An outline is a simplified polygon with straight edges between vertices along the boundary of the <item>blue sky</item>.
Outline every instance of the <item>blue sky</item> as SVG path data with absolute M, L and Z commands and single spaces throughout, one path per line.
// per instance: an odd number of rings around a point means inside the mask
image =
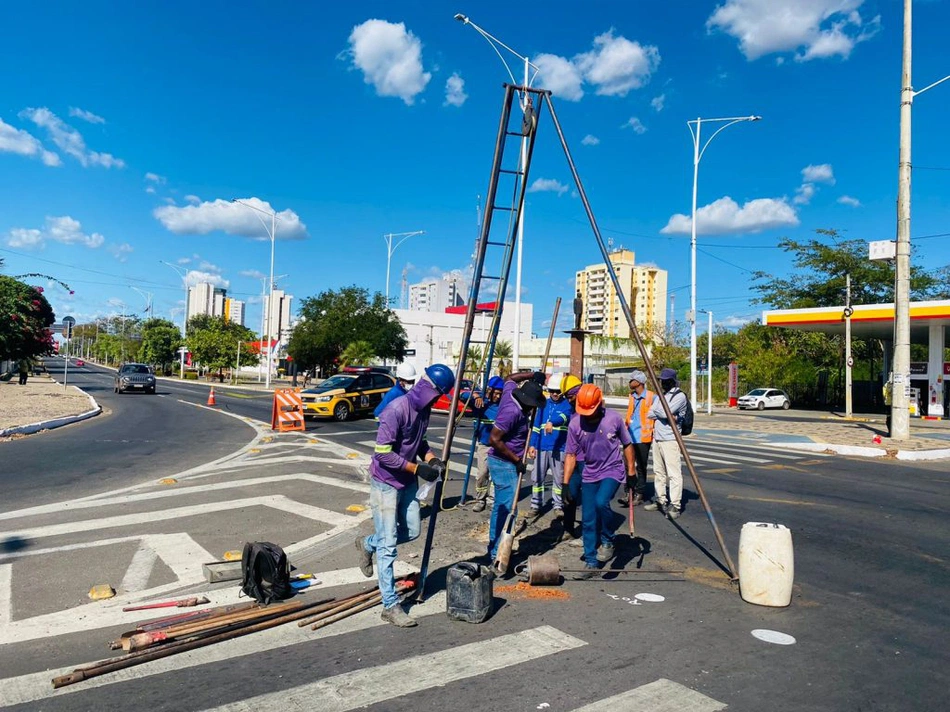
M 376 2 L 342 3 L 252 2 L 18 3 L 5 8 L 7 32 L 0 55 L 0 250 L 7 274 L 45 273 L 71 285 L 74 295 L 53 284 L 46 291 L 57 313 L 78 318 L 144 310 L 145 298 L 130 287 L 153 293 L 155 314 L 180 320 L 181 280 L 162 260 L 206 275 L 249 304 L 246 323 L 259 325 L 261 276 L 269 271 L 270 245 L 254 212 L 227 203 L 237 197 L 280 212 L 275 272 L 296 300 L 352 283 L 383 291 L 387 263 L 383 234 L 422 230 L 393 254 L 391 293 L 398 297 L 400 273 L 409 265 L 409 281 L 468 266 L 476 231 L 476 198 L 486 192 L 506 70 L 482 36 L 452 18 L 458 11 L 543 67 L 537 83 L 554 90 L 557 111 L 604 236 L 667 270 L 679 320 L 689 301 L 689 222 L 693 154 L 687 119 L 758 114 L 763 121 L 734 125 L 716 138 L 700 163 L 698 303 L 729 326 L 759 314 L 748 285 L 752 269 L 784 274 L 791 264 L 775 244 L 783 236 L 807 239 L 815 228 L 836 228 L 849 237 L 880 241 L 895 235 L 902 3 L 897 0 L 681 0 L 673 2 Z M 524 299 L 535 304 L 535 331 L 542 331 L 556 296 L 571 297 L 575 270 L 600 260 L 548 115 L 543 114 L 531 177 L 525 232 Z M 950 263 L 950 230 L 950 148 L 944 127 L 950 114 L 950 81 L 915 99 L 912 236 L 915 262 L 934 269 Z M 914 84 L 918 89 L 950 73 L 945 31 L 950 24 L 950 2 L 915 2 Z

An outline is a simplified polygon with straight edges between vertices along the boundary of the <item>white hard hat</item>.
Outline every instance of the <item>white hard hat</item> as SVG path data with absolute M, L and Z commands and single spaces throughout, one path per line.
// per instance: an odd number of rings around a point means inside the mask
M 408 363 L 401 363 L 396 370 L 396 377 L 400 380 L 414 382 L 417 377 L 416 371 L 412 365 Z
M 564 373 L 553 373 L 549 378 L 546 387 L 548 391 L 553 392 L 560 392 L 562 383 L 564 377 Z

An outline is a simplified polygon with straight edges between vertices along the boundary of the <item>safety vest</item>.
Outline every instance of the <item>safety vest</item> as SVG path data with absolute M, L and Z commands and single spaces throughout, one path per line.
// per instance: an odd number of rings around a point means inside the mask
M 655 396 L 651 391 L 645 389 L 642 398 L 637 399 L 634 393 L 630 395 L 625 421 L 635 443 L 647 443 L 652 442 L 653 436 L 654 420 L 648 418 L 647 414 Z M 634 413 L 635 408 L 640 412 Z

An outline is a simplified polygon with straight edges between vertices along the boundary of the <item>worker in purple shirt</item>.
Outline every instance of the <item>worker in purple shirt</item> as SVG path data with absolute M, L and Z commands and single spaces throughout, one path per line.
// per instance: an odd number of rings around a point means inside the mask
M 501 532 L 516 495 L 515 489 L 519 473 L 523 474 L 526 470 L 523 458 L 529 436 L 533 411 L 544 406 L 545 401 L 540 384 L 544 384 L 544 373 L 523 372 L 511 375 L 505 382 L 495 421 L 489 438 L 488 469 L 494 488 L 494 500 L 490 521 L 488 552 L 491 561 L 495 558 Z M 521 388 L 517 385 L 528 380 Z
M 594 384 L 585 384 L 579 390 L 575 404 L 576 412 L 569 425 L 564 470 L 564 486 L 561 492 L 570 498 L 570 483 L 578 459 L 584 459 L 581 488 L 583 501 L 582 518 L 585 570 L 572 576 L 577 580 L 589 579 L 597 575 L 600 566 L 614 557 L 614 524 L 617 516 L 609 505 L 624 479 L 635 472 L 632 441 L 622 416 L 604 407 L 602 390 Z
M 373 576 L 373 553 L 377 558 L 377 574 L 383 606 L 382 619 L 398 627 L 410 627 L 418 625 L 401 606 L 395 585 L 394 568 L 398 544 L 414 540 L 420 534 L 420 507 L 416 498 L 419 476 L 431 483 L 444 475 L 446 465 L 429 450 L 426 435 L 432 405 L 442 395 L 451 391 L 455 383 L 454 373 L 446 365 L 436 364 L 425 369 L 424 375 L 404 397 L 397 398 L 380 414 L 374 455 L 370 465 L 371 480 L 370 501 L 373 515 L 374 533 L 366 537 L 358 536 L 355 543 L 359 558 L 359 568 L 366 577 Z

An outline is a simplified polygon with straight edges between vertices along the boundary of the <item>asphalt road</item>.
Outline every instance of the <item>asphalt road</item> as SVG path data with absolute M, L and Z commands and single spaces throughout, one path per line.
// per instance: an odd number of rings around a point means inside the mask
M 147 700 L 150 710 L 234 712 L 278 706 L 288 711 L 369 709 L 379 712 L 411 712 L 430 707 L 448 710 L 577 710 L 606 699 L 603 709 L 643 712 L 703 711 L 720 709 L 781 712 L 861 710 L 944 711 L 950 664 L 945 632 L 950 628 L 950 560 L 950 480 L 945 463 L 918 464 L 815 456 L 778 450 L 753 435 L 726 437 L 699 432 L 687 440 L 716 518 L 736 562 L 741 526 L 749 521 L 785 523 L 793 532 L 796 586 L 789 608 L 769 608 L 746 604 L 721 571 L 723 558 L 692 486 L 688 484 L 685 514 L 675 524 L 656 513 L 637 510 L 637 536 L 631 540 L 618 511 L 618 568 L 676 569 L 683 575 L 632 574 L 605 581 L 567 582 L 543 593 L 513 589 L 514 580 L 496 581 L 496 613 L 485 624 L 471 625 L 448 620 L 438 596 L 412 611 L 422 625 L 409 631 L 380 625 L 374 611 L 314 633 L 294 627 L 132 669 L 127 675 L 104 676 L 43 698 L 28 696 L 33 687 L 48 696 L 48 668 L 107 657 L 102 644 L 122 627 L 60 637 L 54 629 L 31 643 L 0 646 L 0 669 L 14 671 L 16 679 L 0 680 L 0 700 L 27 699 L 11 709 L 63 711 L 124 708 L 133 700 Z M 478 547 L 485 516 L 459 509 L 439 516 L 435 582 L 444 577 L 445 559 Z M 280 438 L 272 451 L 288 454 L 280 472 L 311 472 L 327 478 L 319 487 L 288 494 L 337 511 L 353 497 L 327 483 L 348 476 L 317 458 L 306 460 Z M 369 452 L 375 427 L 370 420 L 309 424 L 308 434 L 321 444 Z M 268 477 L 279 458 L 263 450 L 259 464 L 194 481 L 214 483 L 226 500 L 252 487 L 236 488 L 239 477 Z M 527 529 L 516 560 L 551 548 L 558 527 L 545 517 Z M 305 565 L 323 573 L 352 565 L 352 532 L 341 535 L 346 547 L 312 554 Z M 217 389 L 220 406 L 244 414 L 269 412 L 269 403 Z M 207 387 L 160 384 L 159 392 L 183 400 L 207 398 Z M 576 567 L 579 550 L 562 542 L 553 549 L 564 568 Z M 789 645 L 764 642 L 751 632 L 765 629 L 793 637 Z M 400 547 L 400 560 L 418 563 L 421 539 Z M 195 538 L 204 543 L 234 522 L 218 520 Z M 444 421 L 433 419 L 432 440 L 437 446 Z M 254 521 L 251 510 L 241 509 L 240 522 Z M 276 477 L 263 491 L 282 491 Z M 181 528 L 166 523 L 162 536 Z M 151 396 L 121 396 L 132 403 Z M 96 536 L 115 536 L 108 527 Z M 179 413 L 193 407 L 178 403 Z

